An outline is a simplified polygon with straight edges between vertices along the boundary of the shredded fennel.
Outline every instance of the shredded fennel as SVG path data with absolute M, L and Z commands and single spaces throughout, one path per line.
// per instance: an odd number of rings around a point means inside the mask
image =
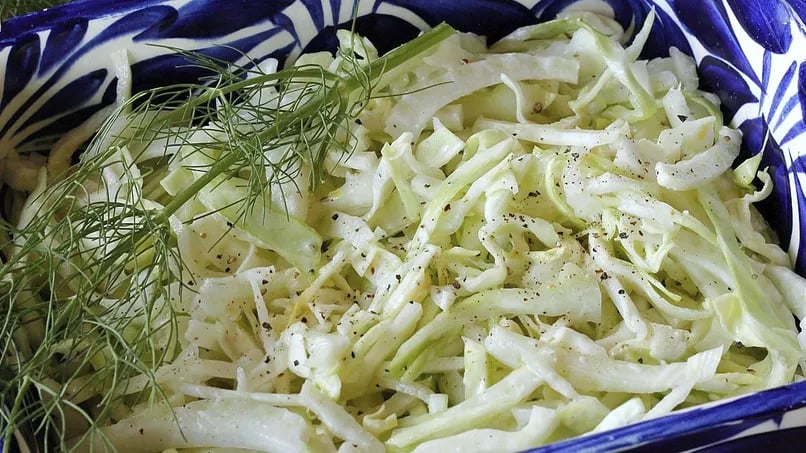
M 337 148 L 325 154 L 323 179 L 311 193 L 309 171 L 274 181 L 260 196 L 269 201 L 245 211 L 238 204 L 252 195 L 249 184 L 237 174 L 213 178 L 169 216 L 175 248 L 182 259 L 182 282 L 170 281 L 152 296 L 178 313 L 178 349 L 145 374 L 83 387 L 80 380 L 122 358 L 99 354 L 63 389 L 60 376 L 51 376 L 52 391 L 76 395 L 76 404 L 115 394 L 109 423 L 83 435 L 73 409 L 65 407 L 74 450 L 146 452 L 180 449 L 271 451 L 516 451 L 660 416 L 678 409 L 780 385 L 802 378 L 806 342 L 794 319 L 806 315 L 806 281 L 797 274 L 752 205 L 769 195 L 771 179 L 753 158 L 733 169 L 742 136 L 714 116 L 713 96 L 698 90 L 694 62 L 673 48 L 668 58 L 638 60 L 651 18 L 627 49 L 618 42 L 624 33 L 612 19 L 582 14 L 519 30 L 489 48 L 481 37 L 458 32 L 384 77 L 382 91 L 366 101 L 357 117 L 337 132 L 350 140 L 350 155 Z M 227 139 L 211 125 L 208 133 L 182 134 L 164 163 L 159 185 L 145 191 L 131 150 L 120 147 L 105 174 L 108 183 L 75 195 L 79 203 L 105 197 L 125 204 L 134 197 L 159 206 L 199 180 L 226 152 L 198 152 L 200 142 Z M 339 71 L 347 53 L 361 54 L 349 64 L 366 65 L 379 57 L 370 42 L 340 31 L 341 53 L 303 55 L 296 64 Z M 114 231 L 99 231 L 85 241 L 121 241 Z M 136 329 L 167 322 L 138 314 Z M 262 149 L 268 161 L 284 153 L 284 149 Z M 41 208 L 33 195 L 21 214 Z M 147 385 L 156 380 L 161 395 Z

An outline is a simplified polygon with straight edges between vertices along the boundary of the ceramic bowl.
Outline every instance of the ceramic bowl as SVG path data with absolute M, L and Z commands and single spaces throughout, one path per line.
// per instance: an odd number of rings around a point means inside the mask
M 763 152 L 762 167 L 768 167 L 775 183 L 775 191 L 760 207 L 777 232 L 784 249 L 788 250 L 800 274 L 806 275 L 806 55 L 806 3 L 802 0 L 580 0 L 363 0 L 356 6 L 353 0 L 82 0 L 46 11 L 9 20 L 0 26 L 0 154 L 13 150 L 21 155 L 46 150 L 56 138 L 116 98 L 114 61 L 109 55 L 125 47 L 132 65 L 134 90 L 196 78 L 198 74 L 168 48 L 190 49 L 242 64 L 271 57 L 288 61 L 302 52 L 334 48 L 333 28 L 348 25 L 356 9 L 358 32 L 371 38 L 382 52 L 445 20 L 459 30 L 486 35 L 491 42 L 520 26 L 551 19 L 568 7 L 609 9 L 626 30 L 634 30 L 654 5 L 657 18 L 642 57 L 665 56 L 672 45 L 696 58 L 702 88 L 720 96 L 725 120 L 742 131 L 744 156 Z M 715 451 L 796 446 L 806 433 L 806 381 L 729 401 L 675 413 L 665 417 L 544 447 L 544 451 L 604 451 L 643 449 L 655 452 L 709 449 Z

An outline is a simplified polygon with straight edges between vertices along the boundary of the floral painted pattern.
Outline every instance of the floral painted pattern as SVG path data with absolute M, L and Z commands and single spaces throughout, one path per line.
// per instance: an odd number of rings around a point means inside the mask
M 181 66 L 183 60 L 170 49 L 182 47 L 246 66 L 273 56 L 284 62 L 306 51 L 333 48 L 332 28 L 348 25 L 355 11 L 359 18 L 355 27 L 384 51 L 444 20 L 461 30 L 483 34 L 493 41 L 519 26 L 553 18 L 580 0 L 376 0 L 372 1 L 336 0 L 78 0 L 70 4 L 3 23 L 0 32 L 0 158 L 25 159 L 47 150 L 59 136 L 115 100 L 119 62 L 109 56 L 123 48 L 131 66 L 133 90 L 198 78 L 201 70 Z M 775 192 L 761 206 L 802 275 L 806 275 L 806 54 L 806 3 L 802 0 L 598 0 L 597 7 L 606 6 L 627 30 L 635 29 L 654 6 L 657 18 L 643 57 L 666 55 L 672 45 L 693 56 L 697 62 L 703 88 L 720 96 L 725 119 L 744 133 L 744 156 L 763 152 L 763 163 L 775 181 Z M 806 426 L 806 384 L 798 383 L 717 406 L 696 409 L 655 420 L 546 447 L 546 451 L 602 451 L 649 444 L 655 452 L 712 446 L 751 434 L 767 433 L 764 445 L 799 433 L 780 429 Z

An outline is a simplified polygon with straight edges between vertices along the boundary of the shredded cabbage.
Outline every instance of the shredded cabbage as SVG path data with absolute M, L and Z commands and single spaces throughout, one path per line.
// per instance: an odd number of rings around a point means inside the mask
M 265 195 L 269 207 L 238 214 L 244 186 L 233 178 L 212 182 L 172 219 L 178 247 L 199 290 L 173 302 L 184 314 L 182 352 L 153 373 L 165 395 L 160 404 L 119 408 L 117 422 L 77 448 L 112 446 L 127 451 L 208 448 L 239 448 L 260 451 L 515 451 L 659 416 L 694 405 L 785 384 L 803 376 L 805 341 L 795 321 L 806 317 L 806 285 L 752 205 L 770 194 L 771 180 L 756 157 L 733 168 L 742 134 L 723 125 L 707 95 L 697 90 L 695 63 L 674 48 L 668 58 L 637 59 L 652 23 L 651 15 L 628 48 L 622 46 L 623 31 L 611 18 L 583 14 L 517 30 L 488 50 L 482 37 L 459 33 L 387 80 L 387 96 L 373 96 L 350 129 L 355 147 L 349 157 L 332 151 L 325 182 L 309 195 L 289 184 Z M 169 194 L 189 185 L 215 157 L 183 152 L 178 145 L 162 184 Z M 300 61 L 338 69 L 341 57 L 305 55 Z M 144 391 L 147 376 L 125 382 L 127 395 Z M 109 175 L 121 193 L 141 189 L 126 186 L 119 175 Z M 349 52 L 353 37 L 341 31 L 342 52 Z M 378 57 L 370 43 L 364 42 L 364 60 Z M 288 204 L 277 196 L 291 192 Z

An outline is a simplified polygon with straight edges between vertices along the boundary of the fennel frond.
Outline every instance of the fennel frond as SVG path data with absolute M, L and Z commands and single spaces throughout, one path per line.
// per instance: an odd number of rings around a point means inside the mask
M 177 245 L 176 231 L 183 226 L 178 213 L 202 191 L 224 183 L 241 185 L 245 196 L 225 208 L 234 210 L 236 222 L 269 209 L 267 193 L 295 180 L 300 173 L 309 170 L 311 186 L 322 180 L 326 154 L 335 150 L 350 153 L 348 125 L 382 86 L 385 74 L 405 67 L 407 62 L 454 33 L 450 27 L 441 25 L 376 60 L 359 62 L 355 56 L 345 52 L 340 70 L 332 72 L 317 66 L 299 66 L 267 74 L 255 68 L 231 68 L 194 54 L 190 59 L 216 75 L 198 83 L 158 88 L 136 94 L 106 121 L 75 166 L 59 175 L 41 173 L 37 190 L 29 196 L 17 220 L 2 222 L 4 259 L 0 267 L 0 308 L 3 361 L 0 376 L 4 438 L 9 439 L 17 429 L 27 430 L 45 451 L 71 449 L 67 438 L 101 436 L 99 427 L 126 416 L 136 406 L 164 401 L 157 370 L 181 354 L 180 331 L 187 301 L 198 285 Z M 175 155 L 199 157 L 193 181 L 169 195 L 160 184 Z

